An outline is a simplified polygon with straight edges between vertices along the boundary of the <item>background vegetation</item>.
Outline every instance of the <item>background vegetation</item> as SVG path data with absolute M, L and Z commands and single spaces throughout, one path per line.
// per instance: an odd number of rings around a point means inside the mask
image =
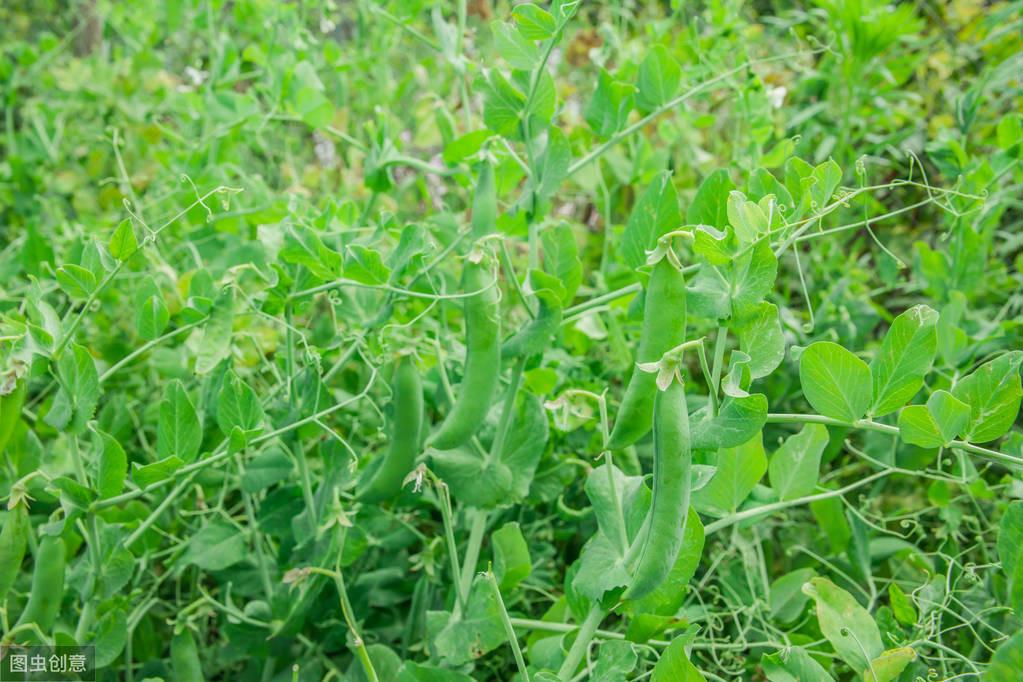
M 353 680 L 878 680 L 1023 679 L 1023 559 L 1023 430 L 1019 429 L 1021 342 L 1021 97 L 1023 5 L 1019 2 L 585 2 L 535 6 L 493 1 L 12 1 L 0 6 L 0 75 L 4 117 L 0 148 L 0 500 L 0 622 L 3 642 L 95 642 L 101 680 Z M 693 507 L 674 569 L 649 597 L 623 600 L 633 569 L 613 539 L 638 543 L 651 492 L 652 438 L 604 452 L 637 359 L 685 380 L 693 439 Z M 558 319 L 520 359 L 504 359 L 488 420 L 462 449 L 439 451 L 423 441 L 450 412 L 462 386 L 470 288 L 461 278 L 474 265 L 496 275 L 502 338 L 544 312 Z M 688 277 L 688 299 L 669 302 L 667 320 L 688 304 L 687 351 L 638 359 L 652 257 L 671 253 Z M 401 492 L 365 493 L 392 442 L 405 436 L 420 455 Z M 396 366 L 406 361 L 422 384 L 422 408 L 400 412 Z

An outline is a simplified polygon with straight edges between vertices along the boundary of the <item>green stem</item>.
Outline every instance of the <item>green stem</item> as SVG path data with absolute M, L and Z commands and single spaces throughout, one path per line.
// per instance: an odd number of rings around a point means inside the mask
M 453 515 L 451 505 L 450 494 L 447 484 L 437 479 L 436 484 L 440 500 L 441 511 L 449 557 L 452 582 L 456 582 L 458 588 L 456 594 L 457 601 L 456 608 L 464 612 L 466 607 L 467 595 L 461 589 L 461 584 L 458 580 L 460 573 L 458 559 L 457 544 L 454 536 L 453 523 Z
M 558 672 L 558 678 L 563 681 L 570 680 L 581 662 L 599 626 L 605 615 L 605 611 L 599 603 L 594 603 L 580 627 L 575 640 Z
M 820 415 L 769 413 L 767 417 L 767 423 L 813 423 L 874 431 L 891 435 L 898 436 L 900 432 L 898 427 L 879 423 L 868 419 L 862 419 L 850 422 Z M 1023 458 L 1018 457 L 959 440 L 951 440 L 946 447 L 960 450 L 1002 463 L 1008 466 L 1023 467 Z
M 519 671 L 520 675 L 526 682 L 530 682 L 530 676 L 515 632 L 507 611 L 498 585 L 493 571 L 488 570 L 487 577 L 492 591 L 499 607 L 500 616 Z
M 485 510 L 472 510 L 473 519 L 461 573 L 458 587 L 459 593 L 464 595 L 467 603 L 480 552 L 488 515 Z

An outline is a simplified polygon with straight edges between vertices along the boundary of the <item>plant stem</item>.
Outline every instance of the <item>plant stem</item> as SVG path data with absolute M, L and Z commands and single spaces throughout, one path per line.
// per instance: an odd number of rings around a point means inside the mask
M 444 481 L 437 479 L 436 484 L 440 500 L 442 518 L 451 569 L 451 581 L 457 581 L 460 576 L 457 547 L 453 527 L 453 517 L 449 490 L 447 485 Z M 455 607 L 464 612 L 467 600 L 467 594 L 463 593 L 460 581 L 456 583 L 458 587 L 456 594 L 457 602 Z
M 891 435 L 898 436 L 900 432 L 898 427 L 879 423 L 868 419 L 861 419 L 854 422 L 849 422 L 821 415 L 812 415 L 777 413 L 768 413 L 767 418 L 767 423 L 813 423 L 874 431 Z M 1018 457 L 959 440 L 951 440 L 946 447 L 957 449 L 984 457 L 1004 464 L 1010 467 L 1023 467 L 1023 458 Z
M 499 607 L 501 617 L 509 643 L 512 648 L 513 653 L 520 675 L 526 682 L 530 682 L 530 677 L 518 640 L 507 611 L 495 576 L 492 570 L 487 570 L 487 577 L 492 591 Z
M 473 519 L 461 573 L 458 587 L 459 593 L 465 595 L 465 601 L 467 602 L 480 552 L 484 533 L 489 514 L 484 510 L 472 509 Z
M 605 615 L 605 611 L 599 603 L 594 603 L 580 627 L 575 640 L 558 672 L 558 678 L 563 681 L 570 680 L 581 662 L 589 645 L 597 631 L 599 625 Z

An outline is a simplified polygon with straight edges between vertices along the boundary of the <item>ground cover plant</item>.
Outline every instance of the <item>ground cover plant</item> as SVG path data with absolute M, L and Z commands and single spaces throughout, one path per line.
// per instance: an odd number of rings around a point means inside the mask
M 7 657 L 30 645 L 93 645 L 98 680 L 671 681 L 1023 680 L 1023 492 L 1021 239 L 1023 3 L 883 3 L 878 0 L 594 2 L 192 0 L 152 4 L 42 0 L 0 6 L 4 122 L 0 148 L 0 641 Z

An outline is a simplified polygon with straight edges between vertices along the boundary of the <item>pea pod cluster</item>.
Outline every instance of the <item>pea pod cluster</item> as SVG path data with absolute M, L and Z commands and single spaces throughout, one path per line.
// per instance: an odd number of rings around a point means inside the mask
M 48 633 L 52 628 L 58 615 L 64 591 L 64 585 L 66 561 L 66 546 L 61 536 L 46 536 L 39 544 L 35 559 L 35 567 L 28 601 L 15 626 L 33 623 L 44 633 Z M 35 638 L 26 632 L 25 638 Z
M 393 416 L 390 439 L 387 452 L 365 480 L 359 495 L 362 501 L 377 502 L 391 498 L 398 494 L 405 476 L 413 469 L 419 448 L 424 406 L 422 380 L 412 357 L 404 356 L 398 360 L 394 375 Z
M 477 292 L 464 298 L 464 309 L 467 352 L 463 376 L 454 405 L 444 421 L 432 437 L 430 444 L 437 449 L 453 449 L 467 442 L 479 429 L 486 417 L 498 385 L 501 356 L 499 307 L 499 294 L 492 274 L 483 262 L 470 258 L 465 261 L 462 278 L 463 292 Z
M 631 582 L 623 598 L 638 599 L 654 591 L 668 575 L 678 556 L 684 535 L 684 523 L 687 517 L 691 490 L 690 473 L 692 460 L 690 430 L 685 390 L 681 382 L 674 380 L 665 390 L 656 392 L 653 409 L 653 432 L 654 448 L 653 493 L 647 527 L 639 557 Z
M 659 361 L 664 353 L 682 343 L 685 337 L 687 315 L 685 278 L 682 271 L 665 256 L 654 265 L 646 290 L 644 302 L 644 314 L 639 346 L 636 358 L 636 363 L 647 363 Z M 634 443 L 650 431 L 654 414 L 653 405 L 657 391 L 655 374 L 634 370 L 627 387 L 608 442 L 608 449 L 621 449 Z

